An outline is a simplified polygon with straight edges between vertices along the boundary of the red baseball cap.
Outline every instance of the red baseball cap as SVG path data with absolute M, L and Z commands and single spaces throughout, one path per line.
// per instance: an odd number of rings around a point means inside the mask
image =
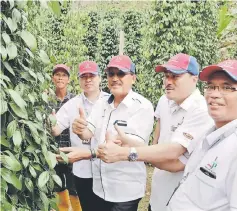
M 68 75 L 69 76 L 70 76 L 70 72 L 69 74 L 70 68 L 64 64 L 58 64 L 54 66 L 53 70 L 53 74 L 58 70 L 64 70 Z
M 166 70 L 167 70 L 175 74 L 178 74 L 189 73 L 193 75 L 198 75 L 199 73 L 199 65 L 195 57 L 182 53 L 180 53 L 170 58 L 168 62 L 162 65 L 160 65 L 156 66 L 155 71 L 158 72 L 163 72 Z
M 125 55 L 119 55 L 117 56 L 113 56 L 110 61 L 105 70 L 106 71 L 111 67 L 115 67 L 124 72 L 131 72 L 135 73 L 135 65 L 129 57 Z
M 219 71 L 223 71 L 227 73 L 233 80 L 237 82 L 237 60 L 226 60 L 216 65 L 211 65 L 204 68 L 200 74 L 200 80 L 205 81 L 207 81 L 210 75 L 215 72 Z
M 80 63 L 78 68 L 79 76 L 81 76 L 83 74 L 87 73 L 91 73 L 95 75 L 99 75 L 99 66 L 97 65 L 98 64 L 92 61 L 82 61 L 84 62 Z

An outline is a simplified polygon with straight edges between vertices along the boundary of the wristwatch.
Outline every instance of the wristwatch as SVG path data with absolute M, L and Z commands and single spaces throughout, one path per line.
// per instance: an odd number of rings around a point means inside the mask
M 131 147 L 130 150 L 130 154 L 128 156 L 128 161 L 136 161 L 138 159 L 138 155 L 136 149 L 133 147 Z

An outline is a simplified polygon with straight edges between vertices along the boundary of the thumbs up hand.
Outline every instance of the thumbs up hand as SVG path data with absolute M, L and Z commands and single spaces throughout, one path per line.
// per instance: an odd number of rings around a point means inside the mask
M 72 129 L 74 133 L 79 135 L 83 134 L 83 132 L 87 129 L 87 125 L 86 116 L 82 108 L 79 108 L 79 115 L 74 121 L 72 125 Z
M 111 163 L 116 162 L 121 160 L 120 153 L 120 152 L 124 150 L 117 142 L 117 136 L 112 133 L 111 131 L 107 131 L 105 137 L 105 143 L 99 145 L 98 148 L 97 153 L 98 151 L 99 155 L 98 157 L 102 160 L 107 163 Z

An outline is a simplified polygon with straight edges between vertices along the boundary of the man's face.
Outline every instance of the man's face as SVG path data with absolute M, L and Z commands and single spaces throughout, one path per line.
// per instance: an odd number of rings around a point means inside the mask
M 195 89 L 196 85 L 198 79 L 197 76 L 194 76 L 188 73 L 180 74 L 174 74 L 168 71 L 165 71 L 163 81 L 166 95 L 169 100 L 174 100 L 177 104 L 181 104 L 193 91 Z
M 60 69 L 59 69 L 53 74 L 52 79 L 52 80 L 57 90 L 58 89 L 63 89 L 67 88 L 67 86 L 69 83 L 70 82 L 68 74 L 64 71 L 66 70 Z
M 83 90 L 85 93 L 89 93 L 98 91 L 99 89 L 101 80 L 99 76 L 97 75 L 95 75 L 91 73 L 84 73 L 86 74 L 82 74 L 79 78 L 80 86 Z
M 130 72 L 126 72 L 128 73 L 122 71 L 117 68 L 112 67 L 110 68 L 109 68 L 107 72 L 108 86 L 110 90 L 111 93 L 116 97 L 125 97 L 131 89 L 133 84 L 135 83 L 136 77 L 135 75 Z
M 237 92 L 230 88 L 237 88 L 237 82 L 232 81 L 224 72 L 216 72 L 210 76 L 207 83 L 207 87 L 210 87 L 205 90 L 205 96 L 207 103 L 209 115 L 213 118 L 215 122 L 217 127 L 220 127 L 235 119 L 237 119 Z

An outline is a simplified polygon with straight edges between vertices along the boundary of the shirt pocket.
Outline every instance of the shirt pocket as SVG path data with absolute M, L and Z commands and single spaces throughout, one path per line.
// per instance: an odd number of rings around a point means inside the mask
M 195 175 L 190 175 L 188 179 L 187 180 L 187 184 L 185 184 L 184 191 L 187 197 L 198 207 L 205 210 L 209 210 L 212 205 L 215 204 L 216 197 L 217 191 L 216 192 L 217 187 L 217 183 L 216 179 L 212 178 L 204 173 L 199 169 L 193 174 Z

